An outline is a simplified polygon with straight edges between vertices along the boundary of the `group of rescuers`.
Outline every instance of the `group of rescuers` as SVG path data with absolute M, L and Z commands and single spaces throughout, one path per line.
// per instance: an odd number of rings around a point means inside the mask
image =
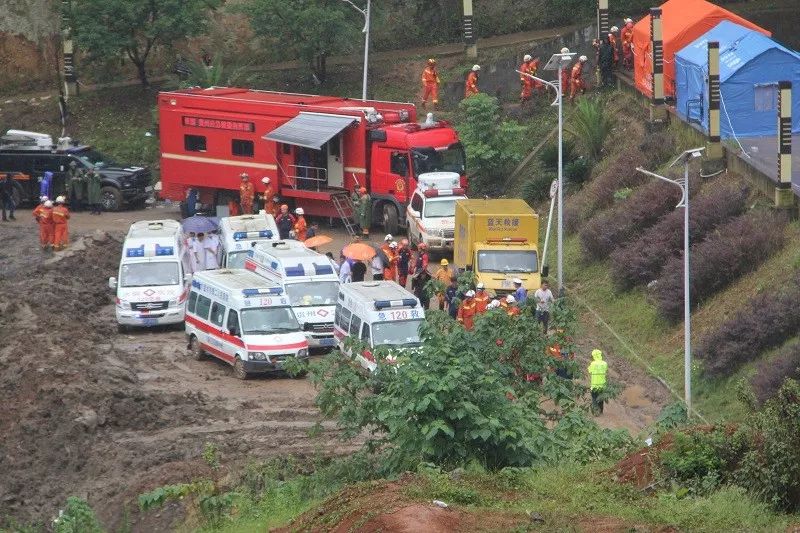
M 618 65 L 621 56 L 623 68 L 630 70 L 633 66 L 633 20 L 626 17 L 622 30 L 615 26 L 601 39 L 595 39 L 593 43 L 601 84 L 608 87 L 612 81 L 612 70 Z M 524 106 L 535 94 L 544 93 L 545 88 L 543 83 L 535 78 L 540 68 L 540 58 L 526 53 L 519 68 L 521 88 L 520 103 Z M 574 102 L 576 95 L 585 93 L 587 85 L 584 79 L 588 57 L 582 54 L 573 65 L 564 67 L 561 72 L 561 80 L 562 95 Z M 436 59 L 430 58 L 421 75 L 422 87 L 422 104 L 425 108 L 429 102 L 435 107 L 439 101 L 439 86 L 441 82 L 437 69 Z M 478 86 L 481 66 L 475 63 L 469 71 L 465 80 L 464 99 L 481 93 Z M 560 52 L 565 55 L 571 51 L 567 48 L 562 48 Z

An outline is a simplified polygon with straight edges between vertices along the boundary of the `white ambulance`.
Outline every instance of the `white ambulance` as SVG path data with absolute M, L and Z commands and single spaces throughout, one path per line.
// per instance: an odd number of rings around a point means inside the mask
M 219 228 L 222 258 L 219 264 L 224 268 L 244 268 L 244 263 L 248 255 L 248 251 L 257 243 L 278 239 L 279 235 L 278 229 L 273 216 L 262 212 L 254 215 L 245 215 L 221 218 Z
M 402 349 L 410 349 L 420 346 L 421 342 L 419 330 L 425 319 L 424 309 L 417 298 L 411 293 L 396 283 L 389 281 L 346 283 L 340 286 L 335 314 L 334 333 L 339 348 L 345 353 L 350 353 L 344 343 L 347 336 L 362 341 L 370 347 L 354 355 L 361 366 L 373 372 L 378 367 L 370 350 L 379 347 L 390 347 Z
M 307 248 L 299 241 L 288 240 L 268 243 L 259 243 L 250 250 L 250 256 L 245 262 L 245 268 L 265 277 L 279 284 L 283 287 L 297 318 L 306 334 L 311 348 L 321 351 L 328 351 L 336 345 L 333 336 L 333 321 L 337 296 L 340 282 L 330 261 L 326 256 Z
M 109 287 L 116 292 L 116 318 L 121 331 L 129 326 L 153 326 L 183 322 L 191 268 L 179 222 L 172 220 L 138 221 L 132 224 L 124 241 L 118 276 L 109 278 Z
M 413 193 L 407 209 L 408 238 L 413 243 L 424 243 L 432 250 L 453 250 L 455 222 L 455 201 L 466 198 L 464 189 L 460 187 L 460 175 L 452 172 L 432 172 L 421 174 L 418 179 L 418 185 Z
M 257 274 L 242 269 L 224 269 L 198 272 L 193 277 L 186 308 L 185 330 L 191 355 L 199 361 L 209 354 L 224 361 L 233 366 L 234 374 L 237 378 L 245 379 L 252 374 L 279 371 L 287 358 L 307 359 L 308 355 L 308 343 L 281 287 Z

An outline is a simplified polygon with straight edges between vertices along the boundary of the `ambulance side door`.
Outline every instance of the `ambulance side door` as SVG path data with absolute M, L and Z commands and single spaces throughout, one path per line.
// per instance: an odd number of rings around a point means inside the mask
M 211 299 L 199 293 L 195 308 L 195 317 L 204 324 L 208 321 L 210 310 L 212 303 Z M 210 342 L 209 335 L 203 328 L 197 327 L 195 329 L 195 333 L 200 343 L 205 347 L 214 346 Z
M 209 320 L 213 329 L 217 331 L 217 335 L 213 335 L 214 339 L 210 341 L 226 355 L 221 358 L 234 360 L 238 346 L 232 341 L 230 337 L 223 332 L 224 327 L 223 325 L 227 310 L 226 306 L 214 300 L 211 307 Z

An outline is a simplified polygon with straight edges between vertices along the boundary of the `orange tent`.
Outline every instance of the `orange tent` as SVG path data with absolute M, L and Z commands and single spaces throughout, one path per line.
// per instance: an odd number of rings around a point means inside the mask
M 674 58 L 675 54 L 693 41 L 713 28 L 721 21 L 727 20 L 762 33 L 769 37 L 772 33 L 725 9 L 704 0 L 669 0 L 661 5 L 664 67 L 664 91 L 666 97 L 674 96 L 675 71 Z M 634 79 L 637 89 L 647 97 L 652 97 L 652 67 L 650 27 L 650 16 L 648 15 L 634 25 Z

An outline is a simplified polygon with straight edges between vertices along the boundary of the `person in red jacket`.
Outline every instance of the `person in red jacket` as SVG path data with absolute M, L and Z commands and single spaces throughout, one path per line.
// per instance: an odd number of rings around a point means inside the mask
M 52 208 L 51 215 L 53 227 L 53 232 L 52 243 L 55 250 L 61 250 L 67 246 L 69 240 L 68 231 L 68 220 L 70 217 L 70 213 L 68 209 L 64 204 L 66 199 L 62 196 L 56 197 L 56 205 Z
M 474 297 L 474 300 L 476 304 L 476 314 L 482 314 L 486 312 L 491 299 L 485 289 L 484 283 L 478 283 L 476 287 L 476 293 Z
M 613 48 L 613 62 L 615 69 L 618 64 L 619 60 L 619 50 L 618 43 L 617 34 L 619 30 L 617 26 L 612 26 L 608 35 L 608 39 L 609 43 Z
M 298 206 L 295 210 L 296 218 L 294 222 L 293 229 L 295 235 L 295 239 L 302 242 L 306 240 L 307 236 L 307 232 L 308 228 L 307 223 L 304 217 L 304 210 Z
M 438 103 L 438 86 L 441 83 L 436 69 L 436 60 L 432 58 L 427 60 L 427 64 L 422 74 L 422 81 L 423 89 L 422 104 L 423 108 L 426 107 L 428 99 L 430 99 L 434 108 Z
M 533 82 L 535 81 L 526 74 L 534 74 L 531 70 L 532 55 L 526 54 L 523 59 L 523 63 L 519 67 L 521 87 L 520 100 L 520 105 L 523 106 L 531 97 L 533 90 Z
M 561 81 L 562 97 L 568 96 L 569 92 L 569 77 L 570 71 L 569 66 L 564 66 L 561 70 Z M 571 52 L 566 46 L 560 50 L 561 54 L 567 54 Z
M 39 226 L 40 246 L 44 250 L 53 244 L 52 210 L 53 204 L 46 196 L 41 196 L 41 203 L 35 207 L 32 213 L 35 220 Z
M 243 215 L 253 214 L 253 204 L 255 196 L 255 192 L 253 184 L 249 181 L 249 174 L 243 173 L 239 176 L 241 177 L 240 192 L 240 202 L 241 210 Z
M 381 248 L 389 261 L 384 265 L 383 274 L 383 280 L 393 281 L 397 282 L 397 276 L 398 270 L 397 268 L 398 256 L 397 252 L 398 248 L 398 244 L 396 241 L 386 242 Z
M 625 21 L 625 25 L 622 30 L 620 35 L 622 43 L 622 64 L 624 68 L 629 70 L 633 68 L 633 29 L 634 27 L 632 19 L 626 17 Z
M 467 331 L 474 329 L 474 319 L 476 312 L 475 292 L 472 290 L 468 290 L 465 295 L 465 297 L 458 309 L 457 316 L 457 321 L 462 324 Z
M 570 102 L 574 102 L 575 97 L 579 90 L 583 95 L 586 89 L 586 85 L 583 79 L 583 72 L 584 66 L 588 60 L 587 56 L 581 55 L 577 63 L 572 68 L 570 78 Z
M 465 86 L 465 98 L 468 98 L 478 94 L 480 92 L 477 85 L 479 76 L 479 72 L 481 69 L 480 65 L 475 64 L 472 68 L 468 75 L 466 79 Z

